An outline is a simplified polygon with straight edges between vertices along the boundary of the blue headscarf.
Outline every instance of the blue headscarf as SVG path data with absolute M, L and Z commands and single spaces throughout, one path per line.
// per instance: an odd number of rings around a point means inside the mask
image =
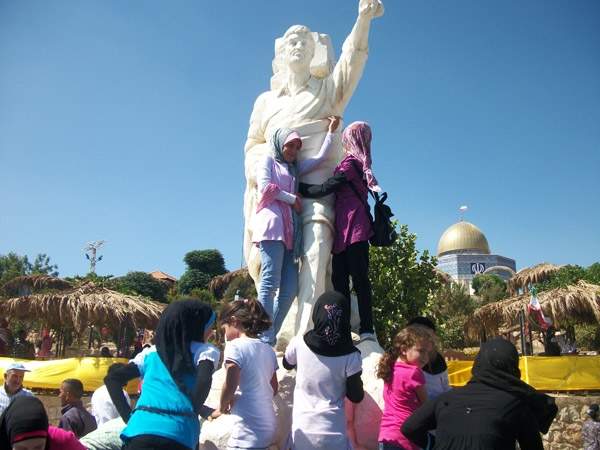
M 283 147 L 286 140 L 294 130 L 287 128 L 278 128 L 273 134 L 271 138 L 271 148 L 274 159 L 278 162 L 287 166 L 289 172 L 294 179 L 294 193 L 298 192 L 299 181 L 297 165 L 295 161 L 290 163 L 286 161 L 283 155 Z M 300 215 L 292 208 L 293 228 L 293 255 L 295 260 L 297 260 L 301 257 L 303 248 L 302 231 L 302 223 Z

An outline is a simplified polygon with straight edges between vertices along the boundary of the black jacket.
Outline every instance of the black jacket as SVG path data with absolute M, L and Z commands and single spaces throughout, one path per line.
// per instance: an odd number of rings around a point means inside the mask
M 427 430 L 436 430 L 435 450 L 465 449 L 474 450 L 513 450 L 517 441 L 522 450 L 543 450 L 540 428 L 529 405 L 519 396 L 482 383 L 471 382 L 464 387 L 455 389 L 441 395 L 434 400 L 429 401 L 419 408 L 402 426 L 402 433 L 417 445 L 423 447 L 427 446 Z

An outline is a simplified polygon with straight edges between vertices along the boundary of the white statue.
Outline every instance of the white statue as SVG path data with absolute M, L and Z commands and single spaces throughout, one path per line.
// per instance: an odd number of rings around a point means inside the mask
M 245 172 L 247 183 L 244 199 L 245 229 L 244 238 L 244 255 L 251 275 L 258 285 L 260 278 L 260 255 L 258 249 L 252 242 L 252 231 L 250 227 L 258 200 L 255 167 L 258 160 L 269 152 L 269 138 L 275 129 L 284 127 L 293 128 L 301 135 L 303 144 L 298 160 L 302 160 L 314 156 L 319 150 L 326 134 L 330 116 L 342 116 L 345 109 L 361 77 L 368 54 L 368 38 L 371 20 L 384 14 L 381 0 L 360 0 L 358 17 L 352 30 L 344 43 L 339 60 L 333 65 L 333 52 L 328 35 L 313 33 L 305 26 L 291 26 L 283 37 L 276 40 L 271 90 L 263 93 L 257 98 L 252 112 L 247 140 L 245 146 Z M 303 227 L 304 255 L 301 260 L 297 309 L 293 333 L 303 333 L 309 328 L 313 302 L 327 289 L 331 287 L 330 264 L 334 227 L 334 200 L 332 195 L 319 199 L 302 199 L 302 221 Z M 300 180 L 305 183 L 320 184 L 332 175 L 334 168 L 343 157 L 339 130 L 334 139 L 334 148 L 328 153 L 329 158 L 321 163 L 318 168 Z

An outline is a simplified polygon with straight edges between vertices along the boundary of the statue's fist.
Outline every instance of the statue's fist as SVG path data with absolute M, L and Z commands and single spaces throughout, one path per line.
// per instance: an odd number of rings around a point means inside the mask
M 383 4 L 381 0 L 359 0 L 359 15 L 365 17 L 371 18 L 381 17 L 384 12 L 384 8 Z

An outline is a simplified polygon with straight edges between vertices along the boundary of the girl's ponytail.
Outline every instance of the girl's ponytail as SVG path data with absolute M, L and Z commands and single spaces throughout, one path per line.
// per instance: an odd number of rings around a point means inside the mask
M 255 299 L 244 299 L 248 308 L 249 315 L 248 319 L 249 323 L 248 328 L 245 328 L 245 333 L 251 337 L 256 337 L 263 332 L 269 329 L 272 323 L 272 322 L 268 314 L 260 302 Z
M 392 348 L 388 351 L 384 352 L 382 356 L 379 361 L 376 374 L 378 378 L 383 379 L 387 383 L 391 382 L 393 375 L 393 368 L 396 361 L 400 355 L 400 346 L 397 346 L 398 335 L 394 338 Z

